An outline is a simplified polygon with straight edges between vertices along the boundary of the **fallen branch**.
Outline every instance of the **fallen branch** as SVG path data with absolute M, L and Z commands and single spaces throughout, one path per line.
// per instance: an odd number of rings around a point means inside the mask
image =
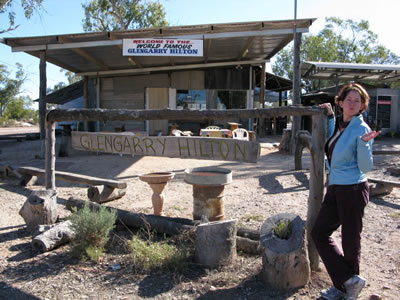
M 87 191 L 87 195 L 90 201 L 92 201 L 98 203 L 102 203 L 107 202 L 118 199 L 122 197 L 126 194 L 126 188 L 120 189 L 115 189 L 115 188 L 104 185 L 103 187 L 93 186 L 89 187 Z
M 72 223 L 69 221 L 65 221 L 63 222 L 51 225 L 40 225 L 34 235 L 33 234 L 32 246 L 38 249 L 42 252 L 50 251 L 64 244 L 69 242 L 73 238 L 75 234 L 72 228 Z

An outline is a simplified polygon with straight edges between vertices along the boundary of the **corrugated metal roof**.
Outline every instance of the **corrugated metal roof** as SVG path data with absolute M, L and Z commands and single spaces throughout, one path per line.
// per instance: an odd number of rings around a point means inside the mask
M 239 23 L 216 24 L 168 27 L 132 30 L 126 31 L 86 33 L 29 37 L 5 38 L 1 41 L 12 48 L 12 52 L 24 52 L 40 58 L 40 51 L 46 50 L 46 60 L 58 66 L 78 74 L 93 76 L 131 74 L 145 72 L 152 72 L 179 69 L 194 69 L 234 65 L 255 65 L 267 61 L 292 40 L 294 27 L 295 24 L 297 32 L 306 32 L 315 19 L 299 19 L 301 20 L 266 21 Z M 129 38 L 166 38 L 203 39 L 203 57 L 188 57 L 122 56 L 122 40 Z
M 381 81 L 392 82 L 400 80 L 400 65 L 371 64 L 342 63 L 332 62 L 334 63 L 320 62 L 301 62 L 301 77 L 308 79 L 342 80 L 367 81 Z

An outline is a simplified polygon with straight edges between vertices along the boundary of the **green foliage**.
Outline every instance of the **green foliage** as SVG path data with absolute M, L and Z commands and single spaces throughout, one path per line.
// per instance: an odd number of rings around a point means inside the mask
M 5 65 L 0 65 L 0 117 L 4 117 L 8 105 L 12 102 L 17 100 L 16 96 L 20 93 L 21 87 L 25 79 L 25 75 L 22 69 L 22 65 L 17 63 L 17 71 L 15 75 L 15 79 L 11 78 L 10 73 Z
M 331 62 L 354 63 L 377 64 L 397 64 L 400 62 L 399 57 L 388 49 L 378 43 L 378 36 L 369 29 L 369 22 L 364 20 L 357 22 L 349 19 L 345 20 L 336 17 L 326 18 L 326 26 L 316 35 L 311 35 L 303 36 L 302 40 L 300 56 L 301 61 Z M 275 62 L 272 68 L 273 72 L 277 75 L 292 79 L 293 77 L 293 46 L 291 45 L 286 47 L 277 54 Z M 309 81 L 304 82 L 307 91 L 316 90 L 318 84 L 317 80 Z M 334 85 L 332 81 L 322 81 L 320 87 L 325 87 Z
M 82 76 L 78 76 L 74 73 L 70 71 L 68 71 L 64 69 L 60 69 L 60 72 L 65 73 L 65 75 L 67 78 L 68 84 L 70 85 L 79 81 L 82 80 Z
M 132 239 L 127 243 L 130 250 L 130 256 L 134 267 L 136 271 L 148 271 L 156 269 L 164 269 L 166 268 L 174 270 L 183 270 L 188 264 L 193 252 L 193 241 L 190 233 L 183 233 L 182 235 L 175 237 L 175 240 L 164 241 L 156 241 L 154 233 L 142 230 L 135 234 Z
M 152 1 L 136 0 L 91 0 L 82 5 L 85 11 L 85 18 L 83 21 L 83 28 L 85 32 L 100 31 L 106 31 L 125 30 L 141 28 L 157 27 L 164 26 L 168 24 L 165 18 L 165 9 L 161 3 Z
M 400 220 L 400 212 L 394 212 L 389 215 L 389 216 L 395 220 Z
M 292 222 L 289 220 L 282 220 L 275 224 L 275 225 L 273 229 L 274 233 L 278 238 L 288 240 L 292 232 Z
M 72 224 L 72 228 L 75 232 L 75 236 L 72 242 L 72 255 L 80 257 L 87 257 L 92 260 L 97 261 L 99 257 L 103 255 L 105 246 L 109 239 L 110 232 L 114 229 L 117 216 L 115 210 L 111 211 L 106 209 L 105 207 L 101 207 L 98 211 L 91 210 L 87 204 L 80 210 L 74 211 L 70 218 Z
M 14 30 L 20 26 L 16 24 L 16 14 L 14 10 L 14 8 L 16 7 L 12 6 L 18 2 L 14 0 L 0 0 L 0 14 L 7 13 L 8 13 L 9 24 L 9 28 L 0 28 L 0 34 Z M 38 11 L 42 8 L 41 3 L 42 5 L 43 0 L 21 0 L 20 3 L 24 11 L 25 18 L 28 19 L 32 16 L 34 11 Z
M 242 216 L 241 216 L 240 220 L 243 221 L 248 222 L 252 220 L 253 221 L 261 222 L 265 220 L 265 217 L 262 215 L 244 215 Z

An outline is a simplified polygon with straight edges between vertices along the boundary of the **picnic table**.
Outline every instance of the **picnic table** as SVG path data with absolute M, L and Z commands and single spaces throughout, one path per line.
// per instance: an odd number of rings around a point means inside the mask
M 200 132 L 200 136 L 205 137 L 232 137 L 232 131 L 228 129 L 201 129 Z

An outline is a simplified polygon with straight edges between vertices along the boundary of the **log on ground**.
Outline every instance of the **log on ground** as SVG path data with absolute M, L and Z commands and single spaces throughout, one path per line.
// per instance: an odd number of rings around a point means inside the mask
M 184 231 L 193 230 L 193 226 L 187 225 L 177 222 L 172 221 L 171 218 L 167 219 L 161 216 L 149 215 L 141 213 L 135 213 L 124 210 L 119 209 L 115 209 L 117 213 L 117 221 L 129 227 L 141 228 L 145 228 L 149 226 L 154 230 L 159 233 L 165 233 L 169 235 L 175 235 L 180 233 Z M 90 208 L 96 210 L 100 209 L 101 205 L 83 200 L 71 198 L 68 198 L 66 205 L 67 209 L 72 210 L 73 206 L 79 209 L 84 207 L 86 203 Z M 114 208 L 103 206 L 109 209 L 114 209 Z
M 32 245 L 33 247 L 40 250 L 42 252 L 50 251 L 62 245 L 67 243 L 73 239 L 75 235 L 75 233 L 72 228 L 72 224 L 70 220 L 51 225 L 40 225 L 34 235 L 33 234 Z
M 122 189 L 116 189 L 112 187 L 105 185 L 102 187 L 92 186 L 88 188 L 87 193 L 89 200 L 98 203 L 103 203 L 118 199 L 122 197 L 126 194 L 126 188 Z
M 139 213 L 130 212 L 125 210 L 112 208 L 107 206 L 102 206 L 108 209 L 115 209 L 117 213 L 117 222 L 128 227 L 140 228 L 144 228 L 148 226 L 159 233 L 164 233 L 170 235 L 175 235 L 181 233 L 182 231 L 195 230 L 195 228 L 200 222 L 184 218 L 150 215 Z M 259 233 L 255 230 L 244 228 L 237 228 L 237 235 L 241 235 L 241 237 L 237 237 L 236 242 L 237 251 L 238 250 L 248 254 L 260 254 L 259 243 Z M 83 200 L 71 198 L 67 199 L 66 208 L 70 210 L 75 207 L 79 209 L 83 208 L 85 204 L 88 204 L 91 209 L 99 209 L 102 205 L 95 203 Z

